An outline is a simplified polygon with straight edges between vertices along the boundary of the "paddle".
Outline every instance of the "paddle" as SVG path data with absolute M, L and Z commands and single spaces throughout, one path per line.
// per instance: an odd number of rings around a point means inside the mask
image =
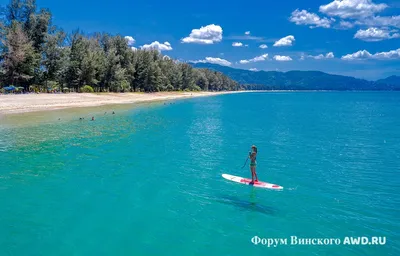
M 247 157 L 245 162 L 242 168 L 240 169 L 243 169 L 246 165 L 249 158 L 250 157 Z

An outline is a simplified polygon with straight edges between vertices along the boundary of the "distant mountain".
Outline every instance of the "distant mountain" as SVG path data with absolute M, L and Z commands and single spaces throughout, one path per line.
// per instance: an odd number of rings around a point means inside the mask
M 191 63 L 191 65 L 197 68 L 205 68 L 221 72 L 243 85 L 246 89 L 261 90 L 267 90 L 271 89 L 278 90 L 400 90 L 400 86 L 399 77 L 397 76 L 377 81 L 369 81 L 348 76 L 334 75 L 318 71 L 291 71 L 287 72 L 267 71 L 252 71 L 232 68 L 230 67 L 206 63 Z
M 378 80 L 377 82 L 380 83 L 393 86 L 399 88 L 400 84 L 400 76 L 392 75 L 394 76 L 386 77 L 388 78 Z

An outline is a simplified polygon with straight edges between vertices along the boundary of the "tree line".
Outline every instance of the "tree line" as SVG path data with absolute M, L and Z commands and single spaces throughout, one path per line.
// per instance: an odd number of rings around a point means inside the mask
M 12 0 L 2 11 L 4 17 L 0 23 L 0 88 L 9 85 L 21 87 L 26 90 L 45 91 L 49 90 L 70 91 L 122 92 L 137 91 L 151 92 L 164 91 L 194 91 L 198 90 L 209 91 L 236 90 L 241 89 L 240 85 L 220 72 L 194 68 L 191 65 L 174 60 L 154 49 L 141 50 L 130 47 L 127 40 L 123 36 L 104 33 L 85 34 L 77 30 L 69 34 L 52 24 L 52 15 L 50 11 L 44 8 L 37 10 L 36 0 Z

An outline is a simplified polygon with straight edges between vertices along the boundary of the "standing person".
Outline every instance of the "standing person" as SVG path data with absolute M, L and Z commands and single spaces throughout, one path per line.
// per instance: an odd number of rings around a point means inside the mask
M 249 153 L 249 157 L 251 161 L 250 162 L 250 168 L 252 176 L 252 183 L 257 182 L 258 182 L 258 178 L 256 173 L 256 169 L 257 161 L 256 163 L 257 153 L 258 151 L 256 146 L 254 144 L 251 148 L 251 151 Z M 255 177 L 255 181 L 254 179 Z

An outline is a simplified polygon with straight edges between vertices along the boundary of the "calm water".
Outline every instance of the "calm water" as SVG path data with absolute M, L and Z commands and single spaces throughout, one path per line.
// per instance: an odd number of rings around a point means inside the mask
M 173 104 L 156 104 L 118 110 L 114 116 L 97 110 L 95 123 L 88 120 L 92 113 L 85 113 L 85 120 L 79 121 L 79 112 L 55 112 L 42 114 L 41 121 L 21 124 L 19 116 L 11 126 L 5 119 L 0 120 L 0 255 L 265 255 L 400 255 L 400 93 L 335 93 L 329 92 L 283 93 L 248 93 L 177 101 Z M 240 169 L 252 144 L 258 145 L 258 172 L 260 180 L 282 185 L 285 189 L 281 192 L 259 189 L 227 181 L 221 178 L 222 173 L 244 176 L 250 176 L 249 169 Z M 386 245 L 290 245 L 290 236 L 301 238 L 343 238 L 347 236 L 386 237 Z M 251 244 L 253 236 L 264 238 L 288 238 L 288 244 L 271 247 Z

